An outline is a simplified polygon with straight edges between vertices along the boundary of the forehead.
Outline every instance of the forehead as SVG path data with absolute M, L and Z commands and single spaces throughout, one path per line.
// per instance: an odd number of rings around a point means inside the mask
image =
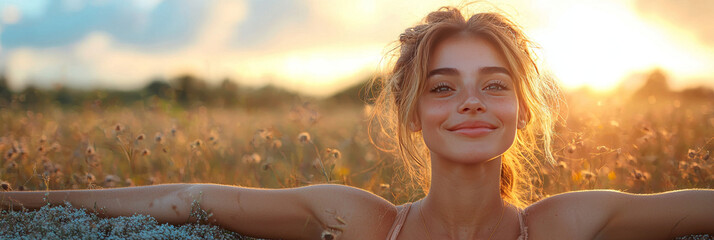
M 493 44 L 482 37 L 478 37 L 470 34 L 457 34 L 444 39 L 437 44 L 432 50 L 428 62 L 428 71 L 439 68 L 454 68 L 461 71 L 475 71 L 480 68 L 489 66 L 503 67 L 510 70 L 508 65 L 503 56 Z

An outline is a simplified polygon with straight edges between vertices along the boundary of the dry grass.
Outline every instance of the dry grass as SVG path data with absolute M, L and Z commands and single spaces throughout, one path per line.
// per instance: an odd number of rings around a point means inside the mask
M 253 111 L 204 108 L 180 110 L 160 105 L 120 107 L 99 109 L 88 106 L 74 111 L 54 109 L 38 112 L 14 108 L 0 110 L 0 151 L 2 155 L 0 177 L 3 189 L 30 190 L 116 187 L 179 182 L 206 182 L 268 188 L 294 187 L 326 182 L 351 185 L 371 191 L 397 204 L 417 198 L 418 191 L 410 190 L 396 171 L 397 167 L 391 156 L 375 150 L 368 140 L 363 106 L 324 104 L 308 104 L 300 102 L 289 108 L 266 111 Z M 714 149 L 714 107 L 711 99 L 666 99 L 632 102 L 623 97 L 577 93 L 569 95 L 569 119 L 558 128 L 555 150 L 558 161 L 556 165 L 542 164 L 533 200 L 565 191 L 604 188 L 636 193 L 649 193 L 688 188 L 711 188 L 714 178 L 710 154 Z

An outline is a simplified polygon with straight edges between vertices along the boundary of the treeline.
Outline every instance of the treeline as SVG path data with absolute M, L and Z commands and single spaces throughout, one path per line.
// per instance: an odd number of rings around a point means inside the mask
M 225 79 L 216 85 L 208 84 L 205 80 L 189 75 L 185 75 L 170 79 L 155 79 L 141 89 L 128 91 L 101 89 L 83 90 L 59 86 L 49 89 L 39 88 L 35 86 L 29 86 L 18 92 L 14 92 L 9 89 L 6 77 L 0 74 L 0 108 L 13 108 L 36 109 L 51 107 L 74 108 L 90 106 L 107 107 L 115 106 L 120 107 L 141 103 L 149 105 L 161 104 L 189 108 L 201 106 L 212 107 L 239 108 L 257 108 L 274 107 L 290 103 L 303 97 L 295 93 L 270 85 L 260 88 L 244 87 L 229 79 Z

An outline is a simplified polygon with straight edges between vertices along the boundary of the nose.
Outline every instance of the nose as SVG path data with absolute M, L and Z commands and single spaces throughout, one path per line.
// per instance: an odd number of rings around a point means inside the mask
M 459 107 L 458 112 L 462 114 L 468 113 L 472 113 L 485 112 L 486 109 L 482 102 L 476 97 L 474 96 L 469 96 Z

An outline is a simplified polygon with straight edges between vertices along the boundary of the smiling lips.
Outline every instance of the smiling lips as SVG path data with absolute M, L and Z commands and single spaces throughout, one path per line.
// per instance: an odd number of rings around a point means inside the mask
M 486 122 L 480 121 L 467 121 L 451 127 L 446 129 L 448 130 L 468 137 L 478 137 L 483 136 L 493 131 L 497 127 L 493 125 Z

